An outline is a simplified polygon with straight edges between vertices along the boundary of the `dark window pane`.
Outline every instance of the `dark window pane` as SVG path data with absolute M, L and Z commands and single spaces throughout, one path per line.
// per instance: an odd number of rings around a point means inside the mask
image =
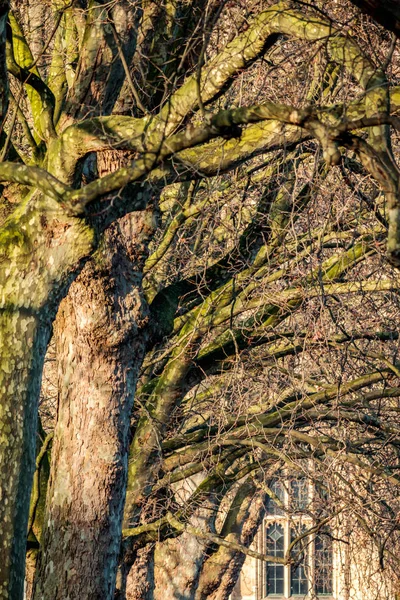
M 281 515 L 285 513 L 279 504 L 284 505 L 284 487 L 282 482 L 275 480 L 270 483 L 269 487 L 278 500 L 280 502 L 276 502 L 273 497 L 268 497 L 266 504 L 266 513 L 269 515 Z
M 266 566 L 266 595 L 283 595 L 284 591 L 284 566 L 276 563 L 269 562 Z M 275 523 L 274 524 L 269 525 L 266 532 L 266 547 L 267 554 L 276 557 L 284 557 L 284 532 L 283 527 Z
M 268 562 L 267 567 L 267 596 L 274 595 L 283 595 L 284 591 L 284 569 L 283 565 L 276 565 Z
M 308 581 L 306 573 L 306 567 L 304 563 L 296 567 L 291 566 L 291 594 L 305 596 L 308 592 Z
M 295 564 L 291 565 L 291 595 L 305 596 L 308 592 L 309 586 L 307 574 L 307 549 L 308 539 L 304 538 L 293 547 L 292 552 L 293 556 L 296 560 Z M 291 539 L 292 541 L 302 533 L 303 533 L 305 529 L 304 527 L 299 531 L 291 530 Z
M 333 590 L 332 577 L 333 560 L 332 549 L 332 540 L 327 534 L 317 534 L 315 541 L 315 590 L 318 595 L 332 594 Z

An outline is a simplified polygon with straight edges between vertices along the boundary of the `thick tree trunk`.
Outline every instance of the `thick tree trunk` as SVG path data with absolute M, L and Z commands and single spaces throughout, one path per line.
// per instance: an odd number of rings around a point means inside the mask
M 143 213 L 124 219 L 109 230 L 102 248 L 86 267 L 72 287 L 68 296 L 63 302 L 57 319 L 56 336 L 59 376 L 59 408 L 52 454 L 52 471 L 43 538 L 43 550 L 38 565 L 34 598 L 54 600 L 60 598 L 108 599 L 113 597 L 121 536 L 121 527 L 126 486 L 130 420 L 136 381 L 145 350 L 144 326 L 147 320 L 147 309 L 141 293 L 140 256 L 138 262 L 131 240 L 135 240 L 143 227 Z
M 1 401 L 0 474 L 1 481 L 0 524 L 0 537 L 3 550 L 0 563 L 0 599 L 22 599 L 24 566 L 30 491 L 34 469 L 37 407 L 45 351 L 50 334 L 50 322 L 44 327 L 39 326 L 40 316 L 27 308 L 18 310 L 4 307 L 1 317 L 0 376 Z
M 27 202 L 17 215 L 8 219 L 0 230 L 0 281 L 2 293 L 0 299 L 0 378 L 1 400 L 0 413 L 0 539 L 2 547 L 0 565 L 0 599 L 21 600 L 23 593 L 24 571 L 29 502 L 34 466 L 36 443 L 37 407 L 44 358 L 57 307 L 72 278 L 71 274 L 78 269 L 83 258 L 89 254 L 93 247 L 93 231 L 74 219 L 67 220 L 52 202 L 48 202 L 49 213 L 53 218 L 45 221 L 41 212 Z M 47 202 L 44 198 L 42 204 L 44 208 Z
M 183 598 L 187 600 L 194 600 L 195 592 L 204 557 L 206 542 L 197 538 L 190 534 L 185 532 L 175 539 L 171 539 L 161 543 L 157 544 L 155 551 L 154 566 L 154 579 L 155 583 L 154 600 L 162 600 L 166 598 L 173 600 L 179 600 Z M 191 525 L 207 530 L 209 527 L 203 514 L 203 518 L 196 516 L 189 521 Z M 128 595 L 126 600 L 132 600 Z
M 204 560 L 207 541 L 199 538 L 188 532 L 183 532 L 178 537 L 165 540 L 156 543 L 151 558 L 151 569 L 146 580 L 141 549 L 137 554 L 136 558 L 128 574 L 126 584 L 126 595 L 121 594 L 121 598 L 128 600 L 163 600 L 167 598 L 173 600 L 193 600 Z M 214 523 L 220 499 L 224 496 L 216 485 L 212 493 L 199 499 L 195 509 L 189 520 L 190 526 L 205 531 L 214 531 Z M 195 488 L 204 481 L 205 473 L 201 473 L 175 486 L 175 500 L 183 507 L 187 501 L 191 499 L 193 490 L 193 483 Z M 147 546 L 144 551 L 150 552 Z M 146 581 L 147 585 L 142 584 Z
M 236 583 L 245 558 L 244 554 L 233 548 L 212 545 L 188 532 L 184 532 L 176 538 L 156 543 L 153 556 L 153 546 L 149 545 L 139 551 L 128 574 L 125 593 L 117 597 L 125 600 L 162 600 L 166 598 L 192 600 L 227 600 Z M 251 545 L 263 517 L 266 497 L 265 492 L 260 492 L 253 481 L 246 481 L 238 489 L 233 499 L 220 534 L 227 542 L 240 543 L 247 547 Z M 214 496 L 214 503 L 211 499 L 197 509 L 190 519 L 190 525 L 202 531 L 214 532 L 214 522 L 217 509 L 224 494 Z
M 126 582 L 118 581 L 118 595 L 116 595 L 116 600 L 154 600 L 154 549 L 154 544 L 150 544 L 138 550 L 133 565 L 130 569 Z
M 153 214 L 151 209 L 126 216 L 107 230 L 100 248 L 71 287 L 68 297 L 63 301 L 56 321 L 55 334 L 58 368 L 59 404 L 52 454 L 51 474 L 41 552 L 38 563 L 34 595 L 36 599 L 78 598 L 107 600 L 113 598 L 120 550 L 122 521 L 126 489 L 130 435 L 130 421 L 137 378 L 145 352 L 148 311 L 142 292 L 142 271 L 149 239 L 153 232 Z M 118 168 L 127 157 L 111 150 L 98 157 L 99 176 Z

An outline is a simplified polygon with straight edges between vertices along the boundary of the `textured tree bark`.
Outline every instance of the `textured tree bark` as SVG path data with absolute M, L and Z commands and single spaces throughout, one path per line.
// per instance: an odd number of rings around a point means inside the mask
M 187 600 L 227 600 L 237 581 L 245 556 L 233 548 L 212 545 L 188 532 L 183 532 L 179 537 L 156 543 L 153 552 L 153 545 L 149 545 L 138 551 L 127 578 L 125 594 L 118 595 L 119 600 L 162 600 L 167 597 L 177 600 L 183 598 Z M 253 481 L 248 480 L 241 484 L 233 499 L 220 534 L 226 541 L 250 546 L 263 518 L 266 494 L 259 491 Z M 204 505 L 196 510 L 190 519 L 190 525 L 202 531 L 214 531 L 214 521 L 220 501 L 225 493 L 212 493 L 213 499 L 206 501 Z
M 130 420 L 137 377 L 145 353 L 148 312 L 141 288 L 143 263 L 146 256 L 147 239 L 152 230 L 152 214 L 150 210 L 126 216 L 107 230 L 101 247 L 71 287 L 68 297 L 63 301 L 56 322 L 55 332 L 58 366 L 59 404 L 52 455 L 51 475 L 41 553 L 38 563 L 34 598 L 54 600 L 64 598 L 113 599 L 121 539 L 121 528 L 125 498 L 130 437 Z M 116 153 L 106 153 L 100 171 L 109 170 L 118 166 Z
M 128 576 L 126 582 L 118 581 L 118 593 L 114 600 L 154 600 L 154 544 L 150 544 L 138 550 L 134 561 L 132 567 L 130 567 Z
M 52 218 L 45 221 L 42 212 L 28 202 L 17 215 L 8 219 L 0 230 L 0 279 L 2 292 L 0 299 L 0 388 L 1 392 L 0 451 L 0 538 L 2 546 L 0 566 L 0 599 L 21 600 L 23 592 L 24 570 L 30 493 L 34 468 L 36 440 L 37 406 L 44 358 L 58 304 L 66 291 L 75 271 L 80 268 L 81 260 L 93 250 L 93 232 L 76 219 L 67 220 L 52 202 L 42 199 L 42 208 L 47 207 Z
M 150 544 L 142 548 L 125 553 L 126 562 L 122 564 L 119 573 L 116 600 L 162 600 L 167 597 L 173 599 L 185 597 L 189 600 L 193 596 L 207 543 L 184 532 L 177 538 L 169 539 Z M 191 525 L 205 529 L 209 529 L 215 517 L 215 496 L 212 500 L 206 499 L 203 505 L 195 509 L 190 521 Z M 183 483 L 174 488 L 180 503 L 184 502 L 189 499 L 192 489 L 191 484 Z M 191 479 L 197 484 L 204 480 L 204 473 L 200 473 Z M 146 512 L 146 506 L 142 512 Z
M 36 567 L 37 557 L 37 550 L 29 550 L 27 553 L 26 560 L 25 583 L 24 600 L 31 600 L 33 593 L 33 587 Z
M 43 552 L 39 560 L 35 598 L 113 598 L 117 562 L 120 546 L 121 524 L 125 494 L 130 418 L 137 375 L 144 354 L 145 340 L 142 329 L 146 322 L 147 312 L 140 290 L 141 276 L 128 256 L 121 238 L 127 239 L 132 219 L 126 218 L 124 222 L 111 228 L 105 246 L 74 283 L 67 299 L 63 301 L 57 320 L 56 333 L 59 376 L 59 408 L 52 455 L 52 472 L 43 540 Z
M 0 598 L 22 599 L 23 587 L 22 575 L 25 558 L 26 536 L 30 489 L 34 468 L 37 406 L 44 355 L 50 333 L 50 322 L 44 327 L 39 326 L 40 316 L 29 310 L 5 308 L 1 316 L 0 387 L 2 392 L 0 442 L 0 475 L 1 485 L 0 522 L 0 537 L 3 549 L 0 564 Z
M 184 532 L 176 538 L 157 543 L 154 552 L 154 600 L 162 600 L 166 598 L 177 600 L 184 598 L 188 600 L 193 600 L 204 560 L 207 544 L 205 540 L 197 538 L 188 532 Z M 199 502 L 199 506 L 189 520 L 190 525 L 203 531 L 213 531 L 215 518 L 219 502 L 220 495 L 217 491 L 209 497 Z M 132 600 L 127 594 L 127 600 Z
M 216 552 L 211 554 L 204 563 L 195 596 L 195 600 L 228 600 L 237 580 L 245 559 L 245 554 L 221 546 Z M 227 541 L 239 542 L 247 547 L 251 545 L 263 518 L 265 511 L 266 494 L 257 490 L 251 482 L 246 482 L 242 486 L 235 498 L 222 533 Z
M 60 582 L 68 574 L 71 588 L 76 574 L 63 555 L 75 552 L 68 538 L 67 518 L 82 519 L 80 530 L 75 523 L 71 529 L 72 541 L 84 553 L 78 564 L 83 576 L 90 571 L 88 553 L 93 552 L 97 571 L 90 572 L 85 584 L 92 585 L 93 595 L 98 594 L 94 578 L 98 573 L 107 598 L 117 545 L 107 546 L 109 530 L 115 531 L 122 504 L 120 491 L 124 484 L 127 438 L 127 408 L 132 401 L 136 371 L 129 366 L 125 344 L 128 339 L 138 365 L 143 350 L 138 332 L 145 315 L 140 306 L 140 285 L 130 280 L 132 265 L 125 266 L 125 255 L 104 246 L 97 259 L 82 277 L 82 287 L 72 293 L 72 305 L 66 303 L 59 319 L 74 318 L 74 329 L 59 340 L 63 387 L 60 397 L 60 411 L 64 424 L 72 425 L 70 433 L 62 435 L 62 427 L 55 443 L 57 456 L 62 457 L 60 473 L 69 474 L 70 451 L 77 452 L 75 466 L 88 470 L 87 480 L 94 485 L 89 489 L 82 474 L 82 488 L 70 487 L 78 508 L 76 512 L 66 494 L 66 484 L 56 470 L 50 502 L 49 530 L 60 527 L 54 543 L 58 554 L 45 551 L 41 567 L 41 578 L 49 577 L 48 597 L 54 597 L 54 556 L 60 559 Z M 1 598 L 20 597 L 27 509 L 33 460 L 36 403 L 44 354 L 56 308 L 71 279 L 70 275 L 93 250 L 94 242 L 76 227 L 66 224 L 65 229 L 74 230 L 70 238 L 62 227 L 47 226 L 44 207 L 33 229 L 30 216 L 17 231 L 9 228 L 0 240 L 2 256 L 0 270 L 2 319 L 0 361 L 4 400 L 2 407 L 4 414 L 0 443 L 2 499 L 0 530 L 6 544 L 13 538 L 12 550 L 5 553 L 0 569 Z M 104 3 L 92 2 L 84 46 L 71 100 L 75 104 L 66 118 L 73 121 L 75 115 L 97 114 L 100 98 L 108 99 L 101 111 L 106 112 L 111 109 L 123 78 L 121 64 L 112 55 L 117 49 L 110 34 L 110 14 L 105 15 Z M 160 401 L 153 403 L 157 431 L 149 418 L 141 430 L 148 437 L 147 450 L 143 453 L 143 438 L 137 438 L 137 469 L 133 479 L 138 482 L 133 508 L 146 501 L 145 486 L 150 480 L 148 470 L 153 469 L 153 481 L 158 474 L 159 463 L 153 460 L 157 455 L 158 434 L 167 426 L 169 415 L 177 400 L 176 378 L 184 375 L 191 358 L 188 352 L 187 364 L 169 363 L 168 382 L 161 382 L 156 391 Z M 272 29 L 260 18 L 259 29 L 251 31 L 257 42 L 246 33 L 235 54 L 238 60 L 230 66 L 229 53 L 225 61 L 214 63 L 217 86 L 209 77 L 204 100 L 211 99 L 228 79 L 260 53 L 270 32 L 282 32 L 278 22 Z M 169 125 L 171 132 L 197 103 L 197 89 L 193 77 L 163 113 L 169 112 L 176 102 L 178 106 Z M 382 81 L 363 63 L 360 80 L 386 95 Z M 120 259 L 128 274 L 128 279 L 109 279 L 109 268 L 114 269 Z M 333 57 L 342 57 L 344 41 L 333 35 L 330 45 Z M 308 39 L 320 39 L 324 30 L 308 22 Z M 0 44 L 4 32 L 6 3 L 0 1 Z M 287 19 L 286 32 L 295 26 L 287 11 L 278 12 L 277 21 Z M 99 472 L 105 480 L 106 497 L 102 497 L 95 470 L 100 463 Z M 123 30 L 118 28 L 125 19 L 112 14 L 116 31 L 122 36 Z M 136 317 L 134 324 L 128 322 L 128 301 Z M 89 274 L 102 283 L 98 287 L 88 283 Z M 94 405 L 100 416 L 100 423 L 93 423 Z M 95 301 L 87 313 L 83 300 Z M 350 53 L 346 63 L 359 64 Z M 107 93 L 104 94 L 103 78 L 107 73 Z M 115 316 L 109 319 L 108 308 L 116 309 Z M 120 231 L 116 227 L 110 235 L 118 237 Z M 102 553 L 106 555 L 109 564 L 102 563 Z M 109 68 L 111 58 L 118 71 Z M 69 389 L 69 381 L 76 385 L 76 390 Z M 70 346 L 76 353 L 76 358 L 69 354 Z M 76 363 L 88 351 L 88 358 Z M 96 517 L 105 510 L 104 520 Z M 105 414 L 112 424 L 105 425 Z M 259 49 L 247 49 L 257 43 Z M 71 146 L 77 142 L 71 134 Z M 5 100 L 0 108 L 4 115 Z M 58 549 L 64 542 L 64 553 Z M 49 165 L 53 159 L 49 150 Z M 101 434 L 101 444 L 95 438 Z M 115 493 L 115 502 L 109 498 Z

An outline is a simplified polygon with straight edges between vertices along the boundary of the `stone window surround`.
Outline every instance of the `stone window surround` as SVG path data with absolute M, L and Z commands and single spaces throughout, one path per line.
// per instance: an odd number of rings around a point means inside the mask
M 312 517 L 302 514 L 297 515 L 279 514 L 266 514 L 262 523 L 256 536 L 255 543 L 256 547 L 259 552 L 266 553 L 266 532 L 269 525 L 275 522 L 282 526 L 284 531 L 284 544 L 285 550 L 290 545 L 290 536 L 291 522 L 304 525 L 308 528 L 312 528 L 313 522 Z M 310 600 L 316 600 L 317 596 L 313 593 L 311 584 L 309 592 L 306 596 L 290 595 L 290 565 L 284 565 L 284 595 L 270 595 L 266 596 L 266 562 L 256 561 L 256 596 L 257 600 L 284 600 L 288 598 Z M 332 594 L 319 594 L 317 599 L 324 600 L 334 600 L 337 596 L 337 581 L 335 564 L 338 562 L 335 559 L 335 546 L 333 543 L 332 578 L 333 587 Z M 310 537 L 310 542 L 308 546 L 307 559 L 308 572 L 310 573 L 310 579 L 312 582 L 315 566 L 315 545 L 314 543 L 316 535 L 312 534 Z M 289 506 L 289 479 L 285 480 L 283 504 L 287 507 Z M 308 482 L 308 492 L 309 500 L 312 501 L 314 490 L 312 484 Z

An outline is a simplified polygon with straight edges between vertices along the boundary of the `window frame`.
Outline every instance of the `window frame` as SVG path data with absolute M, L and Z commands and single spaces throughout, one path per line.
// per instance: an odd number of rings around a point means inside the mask
M 318 533 L 313 533 L 310 537 L 307 547 L 305 564 L 308 575 L 308 593 L 305 595 L 291 595 L 291 565 L 284 565 L 284 594 L 271 594 L 267 595 L 267 562 L 258 563 L 257 585 L 258 591 L 258 600 L 284 600 L 289 599 L 298 600 L 302 599 L 307 600 L 315 599 L 326 600 L 334 600 L 337 596 L 336 592 L 335 545 L 332 541 L 332 565 L 331 569 L 332 583 L 332 593 L 318 594 L 318 597 L 314 591 L 315 585 L 315 543 Z M 306 526 L 309 530 L 314 524 L 313 518 L 300 512 L 291 514 L 283 510 L 281 514 L 265 514 L 262 524 L 257 535 L 257 544 L 258 548 L 262 553 L 267 554 L 267 530 L 269 526 L 275 523 L 283 527 L 284 535 L 284 548 L 286 552 L 291 540 L 291 531 L 294 523 L 302 526 Z M 290 495 L 291 477 L 283 477 L 282 479 L 284 492 L 283 497 L 284 506 L 288 509 L 290 505 Z M 312 503 L 314 495 L 314 488 L 311 482 L 307 481 L 309 503 Z

